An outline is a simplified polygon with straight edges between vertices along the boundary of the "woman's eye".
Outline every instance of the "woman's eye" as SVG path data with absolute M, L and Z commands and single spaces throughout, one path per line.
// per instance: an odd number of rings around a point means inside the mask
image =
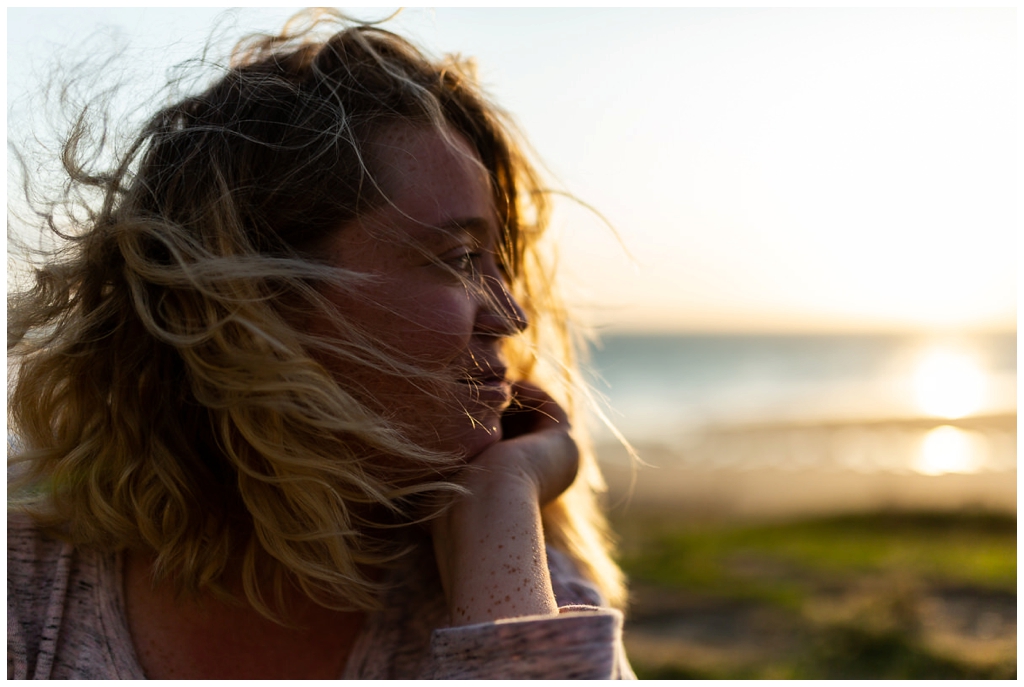
M 467 252 L 455 256 L 447 261 L 448 265 L 458 272 L 468 276 L 473 276 L 477 271 L 476 267 L 481 253 Z

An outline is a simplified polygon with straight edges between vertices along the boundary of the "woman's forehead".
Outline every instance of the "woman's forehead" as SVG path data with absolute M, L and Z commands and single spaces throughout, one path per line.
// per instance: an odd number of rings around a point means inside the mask
M 428 189 L 439 191 L 455 182 L 465 185 L 471 181 L 482 188 L 486 197 L 490 195 L 490 176 L 473 147 L 462 134 L 449 127 L 442 129 L 421 125 L 403 124 L 387 128 L 369 143 L 369 166 L 382 190 L 392 197 L 413 191 Z
M 415 238 L 428 241 L 456 234 L 469 234 L 481 240 L 497 229 L 497 220 L 490 178 L 480 159 L 462 135 L 450 129 L 444 132 L 425 126 L 401 125 L 386 130 L 371 145 L 371 168 L 374 172 L 374 179 L 385 199 L 384 204 L 368 214 L 375 215 L 378 222 L 402 229 Z

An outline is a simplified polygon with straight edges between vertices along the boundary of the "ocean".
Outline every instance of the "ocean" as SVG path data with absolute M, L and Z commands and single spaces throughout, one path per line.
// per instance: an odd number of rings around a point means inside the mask
M 665 467 L 698 467 L 704 469 L 814 469 L 925 474 L 1008 472 L 1016 470 L 1016 336 L 1015 332 L 964 336 L 860 335 L 607 335 L 593 348 L 587 374 L 605 415 L 639 451 L 641 459 Z M 594 421 L 599 456 L 605 463 L 625 460 L 611 430 Z

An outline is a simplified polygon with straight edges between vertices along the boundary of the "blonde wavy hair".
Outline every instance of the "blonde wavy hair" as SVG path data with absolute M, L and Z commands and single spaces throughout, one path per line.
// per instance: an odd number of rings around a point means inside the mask
M 548 542 L 570 555 L 615 606 L 625 602 L 622 574 L 611 558 L 608 531 L 595 499 L 604 485 L 582 428 L 575 341 L 557 293 L 545 233 L 550 201 L 508 118 L 482 95 L 467 64 L 454 58 L 433 62 L 405 40 L 376 26 L 353 24 L 334 12 L 306 13 L 295 16 L 278 35 L 251 36 L 237 46 L 223 75 L 208 89 L 158 111 L 112 168 L 99 168 L 86 115 L 79 118 L 62 147 L 68 190 L 41 215 L 61 241 L 36 263 L 34 283 L 8 297 L 8 350 L 14 373 L 9 389 L 10 472 L 9 506 L 28 512 L 44 527 L 75 544 L 109 552 L 130 549 L 155 553 L 155 572 L 185 594 L 208 590 L 223 594 L 224 573 L 240 568 L 247 601 L 271 618 L 286 586 L 295 585 L 325 607 L 370 609 L 376 606 L 381 584 L 365 572 L 398 559 L 411 548 L 408 523 L 434 517 L 459 488 L 450 479 L 464 458 L 414 443 L 402 422 L 372 407 L 333 378 L 319 361 L 334 355 L 388 375 L 403 374 L 442 394 L 442 381 L 347 322 L 323 296 L 323 285 L 359 292 L 360 276 L 327 265 L 321 244 L 337 227 L 386 201 L 365 162 L 368 146 L 384 127 L 409 122 L 457 132 L 470 142 L 492 178 L 495 206 L 504 229 L 501 261 L 532 326 L 505 344 L 511 376 L 543 385 L 570 412 L 582 450 L 580 474 L 571 488 L 542 511 Z M 327 339 L 295 326 L 313 313 L 326 313 L 344 335 Z

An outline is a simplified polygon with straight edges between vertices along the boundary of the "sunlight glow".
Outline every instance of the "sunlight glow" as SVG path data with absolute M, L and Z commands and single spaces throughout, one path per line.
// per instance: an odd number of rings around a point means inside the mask
M 915 471 L 927 475 L 939 475 L 949 473 L 977 473 L 983 461 L 980 449 L 973 437 L 967 432 L 948 425 L 943 425 L 928 432 L 922 443 L 920 452 L 913 467 Z
M 1003 330 L 1016 328 L 1016 12 L 1014 8 L 571 8 L 419 8 L 408 8 L 384 27 L 422 43 L 429 54 L 457 53 L 476 60 L 482 85 L 515 120 L 542 160 L 543 184 L 557 190 L 553 227 L 567 227 L 559 239 L 560 280 L 570 273 L 575 287 L 569 301 L 596 328 L 648 331 L 829 332 L 949 329 Z M 90 78 L 130 85 L 111 101 L 114 126 L 117 107 L 135 107 L 170 77 L 186 89 L 192 74 L 218 75 L 211 61 L 228 53 L 235 37 L 278 29 L 295 8 L 245 7 L 222 14 L 216 7 L 11 7 L 7 13 L 8 141 L 19 153 L 60 150 L 62 120 L 78 113 L 46 100 L 46 85 L 60 86 L 65 73 L 52 67 L 58 59 L 69 69 L 86 59 L 98 70 L 83 69 L 72 93 L 88 95 Z M 8 183 L 9 203 L 17 203 L 22 195 L 12 163 Z M 382 19 L 391 9 L 355 9 L 359 18 Z M 576 207 L 570 196 L 596 207 L 603 219 Z M 52 159 L 29 154 L 29 166 Z M 59 195 L 63 175 L 51 180 Z M 122 38 L 127 50 L 115 60 Z M 172 66 L 192 59 L 183 71 Z
M 932 349 L 923 355 L 917 365 L 914 376 L 914 390 L 918 409 L 927 414 L 951 419 L 963 417 L 978 411 L 983 405 L 987 391 L 987 382 L 985 374 L 974 357 L 962 352 L 946 349 Z

